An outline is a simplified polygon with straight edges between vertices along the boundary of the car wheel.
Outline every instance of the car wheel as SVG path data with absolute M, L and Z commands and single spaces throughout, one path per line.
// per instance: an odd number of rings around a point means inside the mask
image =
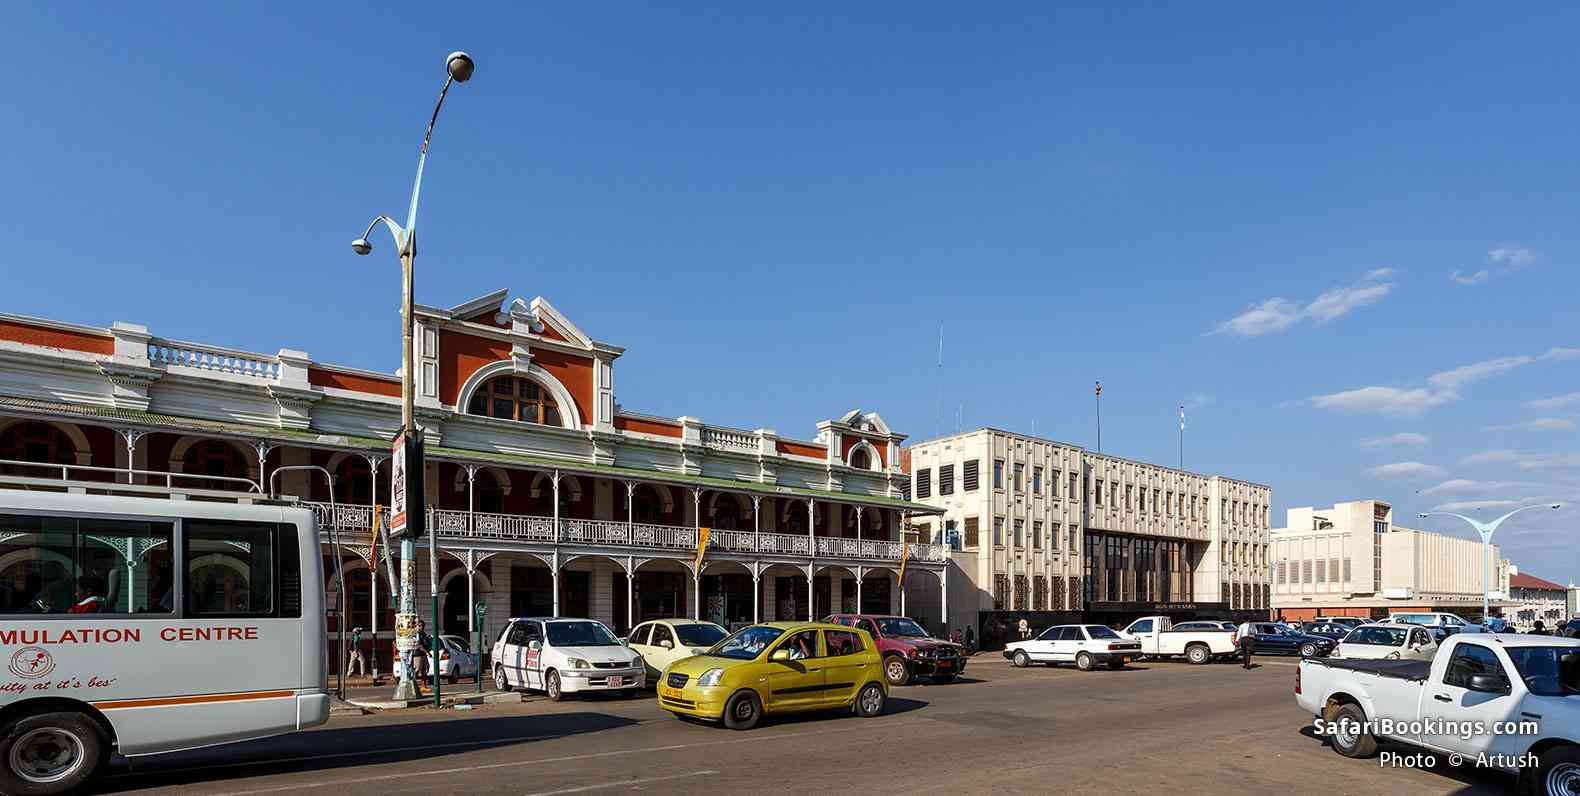
M 932 681 L 936 684 L 947 684 L 953 682 L 956 678 L 956 674 L 947 674 L 943 675 L 934 675 Z
M 447 678 L 449 683 L 453 685 L 459 683 L 459 671 L 452 669 L 450 673 Z
M 508 692 L 513 690 L 508 680 L 505 669 L 502 665 L 496 665 L 494 672 L 494 685 L 496 690 L 503 692 Z
M 911 678 L 909 666 L 905 659 L 897 655 L 891 655 L 884 661 L 884 668 L 885 676 L 889 684 L 894 687 L 907 685 Z
M 0 793 L 23 795 L 76 792 L 94 775 L 107 756 L 103 737 L 97 724 L 87 716 L 77 712 L 52 712 L 26 716 L 6 727 L 0 739 L 0 758 L 5 764 L 0 770 Z
M 1377 743 L 1376 738 L 1364 729 L 1366 719 L 1364 711 L 1357 705 L 1351 703 L 1340 705 L 1336 710 L 1332 710 L 1329 723 L 1336 726 L 1330 728 L 1332 746 L 1337 753 L 1343 756 L 1353 758 L 1362 758 L 1369 757 L 1376 753 Z
M 855 715 L 866 718 L 876 717 L 882 713 L 885 700 L 885 696 L 881 686 L 875 682 L 867 684 L 858 694 L 853 707 Z
M 1300 647 L 1300 655 L 1304 658 L 1311 658 L 1316 657 L 1318 651 L 1316 645 L 1308 643 Z
M 1537 765 L 1524 768 L 1519 773 L 1519 792 L 1525 796 L 1566 796 L 1580 792 L 1580 746 L 1565 746 L 1550 749 L 1540 755 Z
M 552 701 L 559 702 L 564 700 L 565 696 L 562 690 L 560 677 L 557 671 L 551 670 L 545 675 L 545 691 L 548 697 Z
M 1197 665 L 1207 664 L 1211 658 L 1211 652 L 1209 648 L 1202 644 L 1192 644 L 1186 650 L 1186 657 L 1189 663 Z
M 762 712 L 761 704 L 755 692 L 748 690 L 744 690 L 732 696 L 726 705 L 723 717 L 724 725 L 728 728 L 736 730 L 749 730 L 756 726 L 760 719 Z
M 1095 662 L 1092 656 L 1085 652 L 1081 652 L 1076 656 L 1075 663 L 1077 668 L 1081 671 L 1092 671 L 1095 667 Z
M 1031 660 L 1028 654 L 1023 650 L 1017 650 L 1012 659 L 1014 665 L 1019 668 L 1026 668 L 1030 666 Z

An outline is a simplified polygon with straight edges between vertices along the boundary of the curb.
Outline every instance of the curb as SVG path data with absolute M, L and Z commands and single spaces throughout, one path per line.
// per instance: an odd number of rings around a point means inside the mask
M 533 701 L 520 693 L 491 692 L 483 694 L 474 693 L 461 696 L 441 696 L 442 707 L 454 707 L 462 705 L 505 704 Z M 373 710 L 378 711 L 412 709 L 433 706 L 433 697 L 428 697 L 402 701 L 386 699 L 357 699 L 347 700 L 352 709 Z

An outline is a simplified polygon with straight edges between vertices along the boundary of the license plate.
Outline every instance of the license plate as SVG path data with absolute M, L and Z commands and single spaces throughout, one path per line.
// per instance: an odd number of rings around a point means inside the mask
M 1127 656 L 1122 656 L 1120 659 L 1122 665 L 1128 664 L 1131 660 L 1131 658 Z
M 661 688 L 661 694 L 664 696 L 676 699 L 683 699 L 684 693 L 682 689 L 669 688 L 668 686 Z
M 609 687 L 619 687 L 623 685 L 625 679 L 621 676 L 611 676 L 607 678 Z
M 944 660 L 937 663 L 937 669 L 942 670 L 953 669 L 953 662 L 948 660 Z

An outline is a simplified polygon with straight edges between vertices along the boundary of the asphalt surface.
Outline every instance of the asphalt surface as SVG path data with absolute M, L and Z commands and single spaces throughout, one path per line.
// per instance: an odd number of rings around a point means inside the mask
M 769 720 L 748 733 L 677 720 L 659 709 L 654 699 L 587 698 L 561 703 L 488 704 L 469 711 L 417 709 L 334 719 L 322 728 L 267 740 L 121 762 L 94 787 L 100 793 L 317 794 L 473 793 L 560 794 L 639 791 L 660 793 L 777 791 L 1026 793 L 1125 792 L 1378 794 L 1510 793 L 1512 777 L 1470 768 L 1395 768 L 1339 757 L 1310 733 L 1311 720 L 1293 704 L 1293 662 L 1266 658 L 1249 673 L 1232 664 L 1139 663 L 1122 670 L 1014 669 L 994 654 L 982 654 L 953 684 L 896 688 L 882 716 L 871 719 L 829 714 Z

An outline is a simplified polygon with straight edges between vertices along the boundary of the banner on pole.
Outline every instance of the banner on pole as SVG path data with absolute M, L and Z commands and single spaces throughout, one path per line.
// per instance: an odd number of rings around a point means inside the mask
M 899 584 L 899 588 L 903 591 L 910 544 L 902 541 L 902 547 L 898 580 Z
M 693 570 L 696 573 L 700 574 L 708 543 L 710 531 L 709 527 L 698 527 L 698 548 Z
M 424 498 L 424 460 L 421 433 L 404 429 L 395 439 L 392 446 L 391 469 L 391 512 L 390 533 L 397 537 L 408 536 L 419 539 L 425 533 Z

